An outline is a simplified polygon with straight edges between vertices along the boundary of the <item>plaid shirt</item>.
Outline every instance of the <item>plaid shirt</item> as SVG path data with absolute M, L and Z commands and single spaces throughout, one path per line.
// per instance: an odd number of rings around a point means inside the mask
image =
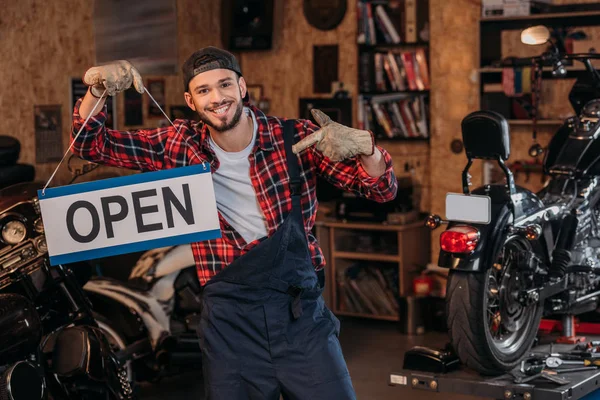
M 173 121 L 177 130 L 171 126 L 162 128 L 131 131 L 121 131 L 109 129 L 104 125 L 107 115 L 105 106 L 102 112 L 91 118 L 73 146 L 73 152 L 82 158 L 101 164 L 145 171 L 153 171 L 208 162 L 214 173 L 219 167 L 219 162 L 209 144 L 209 130 L 203 123 L 180 119 Z M 301 153 L 302 206 L 303 218 L 313 264 L 317 271 L 325 266 L 325 260 L 316 239 L 311 233 L 317 212 L 316 183 L 317 174 L 321 176 L 337 187 L 379 202 L 393 200 L 397 191 L 397 183 L 392 167 L 391 157 L 386 151 L 380 148 L 386 164 L 386 171 L 380 178 L 374 178 L 367 174 L 356 157 L 339 162 L 333 162 L 312 147 Z M 251 182 L 255 190 L 260 207 L 265 217 L 269 237 L 283 223 L 292 206 L 283 139 L 283 119 L 267 116 L 257 108 L 251 107 L 257 119 L 258 131 L 255 145 L 249 157 Z M 202 285 L 237 258 L 252 249 L 262 238 L 248 244 L 219 213 L 222 238 L 192 243 L 199 279 Z M 295 142 L 320 128 L 308 120 L 296 120 Z M 80 99 L 74 107 L 72 137 L 78 132 L 84 121 L 79 114 Z

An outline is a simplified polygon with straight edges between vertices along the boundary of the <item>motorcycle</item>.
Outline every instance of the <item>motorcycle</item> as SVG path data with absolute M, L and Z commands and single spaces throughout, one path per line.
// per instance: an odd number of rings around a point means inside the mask
M 117 357 L 111 342 L 95 321 L 89 300 L 81 288 L 91 274 L 91 269 L 84 263 L 50 266 L 37 192 L 44 185 L 38 182 L 25 182 L 0 189 L 0 399 L 23 400 L 47 399 L 128 400 L 135 398 L 128 378 L 126 369 Z
M 93 276 L 83 288 L 93 304 L 98 319 L 119 338 L 125 346 L 123 354 L 131 360 L 133 372 L 137 381 L 154 381 L 162 377 L 175 374 L 183 370 L 201 367 L 201 354 L 197 332 L 202 306 L 202 289 L 197 278 L 195 264 L 190 244 L 149 250 L 139 258 L 126 281 L 119 280 L 105 276 Z
M 103 330 L 118 346 L 120 359 L 127 360 L 128 375 L 137 381 L 152 381 L 192 368 L 201 369 L 201 353 L 196 329 L 202 309 L 202 289 L 198 281 L 193 254 L 190 244 L 149 250 L 145 252 L 91 261 L 97 265 L 97 273 L 82 287 L 93 306 L 94 316 Z M 72 155 L 67 164 L 72 177 L 69 183 L 74 183 L 100 166 Z M 119 265 L 119 274 L 111 273 L 111 265 Z M 95 177 L 101 179 L 116 176 L 105 173 Z M 122 272 L 131 266 L 129 273 L 125 279 Z
M 530 350 L 536 338 L 542 316 L 554 315 L 562 317 L 565 336 L 572 336 L 573 316 L 597 309 L 600 299 L 600 127 L 600 75 L 590 60 L 600 58 L 600 54 L 566 54 L 553 47 L 542 55 L 528 59 L 538 66 L 552 66 L 554 77 L 566 76 L 565 63 L 575 61 L 583 63 L 587 72 L 577 79 L 568 96 L 576 116 L 568 118 L 552 137 L 543 160 L 543 171 L 550 178 L 538 194 L 515 185 L 512 173 L 505 164 L 510 154 L 509 125 L 503 115 L 490 111 L 476 111 L 465 117 L 461 124 L 467 163 L 462 173 L 462 193 L 448 193 L 446 199 L 446 221 L 437 215 L 430 215 L 425 222 L 432 230 L 447 223 L 445 231 L 441 232 L 438 265 L 449 269 L 446 300 L 446 313 L 451 345 L 463 364 L 483 374 L 496 375 L 515 368 Z M 497 184 L 487 184 L 472 191 L 469 171 L 474 159 L 495 160 L 504 173 L 505 181 Z M 547 43 L 550 36 L 547 27 L 537 26 L 522 31 L 522 43 L 536 45 Z

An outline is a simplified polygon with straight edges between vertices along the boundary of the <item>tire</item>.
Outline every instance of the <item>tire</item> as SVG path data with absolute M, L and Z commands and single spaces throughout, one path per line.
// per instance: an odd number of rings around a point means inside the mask
M 20 142 L 16 139 L 10 136 L 0 135 L 0 166 L 5 166 L 14 165 L 17 161 L 19 157 L 20 153 Z
M 520 249 L 516 251 L 531 251 L 531 245 L 523 237 L 513 236 L 506 239 L 500 250 L 498 258 L 493 261 L 497 265 L 502 265 L 502 269 L 490 267 L 484 272 L 450 271 L 447 287 L 446 304 L 446 314 L 451 344 L 462 363 L 484 375 L 499 375 L 517 366 L 522 358 L 529 352 L 537 333 L 542 314 L 543 308 L 538 302 L 523 306 L 514 301 L 510 303 L 510 290 L 527 281 L 523 276 L 514 272 L 514 264 L 507 260 L 515 261 L 508 255 L 510 249 Z M 497 283 L 496 274 L 502 277 L 500 284 Z M 520 315 L 520 321 L 509 316 Z M 507 269 L 513 272 L 506 277 Z M 507 332 L 504 338 L 503 329 Z M 520 275 L 520 279 L 514 280 Z
M 112 348 L 116 350 L 121 350 L 127 347 L 128 343 L 124 335 L 120 331 L 113 323 L 103 316 L 99 314 L 94 312 L 93 315 L 97 323 L 99 328 L 103 331 L 109 342 Z M 125 364 L 125 368 L 127 372 L 127 377 L 132 387 L 134 387 L 135 381 L 135 375 L 131 360 Z

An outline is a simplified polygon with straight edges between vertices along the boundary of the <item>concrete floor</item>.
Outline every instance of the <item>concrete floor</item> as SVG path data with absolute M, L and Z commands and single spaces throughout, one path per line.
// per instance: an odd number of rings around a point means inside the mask
M 430 333 L 420 336 L 407 336 L 399 333 L 397 324 L 393 323 L 349 318 L 345 319 L 340 318 L 342 322 L 342 327 L 340 339 L 356 392 L 358 400 L 390 400 L 394 399 L 435 400 L 472 400 L 478 398 L 471 396 L 449 396 L 445 394 L 424 392 L 388 385 L 389 373 L 401 368 L 403 363 L 403 355 L 406 350 L 416 345 L 423 345 L 442 348 L 447 342 L 447 336 L 442 333 Z M 165 399 L 180 400 L 187 399 L 200 400 L 204 399 L 200 372 L 191 371 L 183 375 L 163 380 L 156 384 L 145 384 L 141 386 L 140 400 L 152 400 Z

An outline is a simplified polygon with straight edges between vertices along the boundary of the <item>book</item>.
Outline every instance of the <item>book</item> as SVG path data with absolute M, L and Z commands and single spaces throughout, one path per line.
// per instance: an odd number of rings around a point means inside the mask
M 369 39 L 368 43 L 374 45 L 376 44 L 376 36 L 375 27 L 374 23 L 373 16 L 372 6 L 370 2 L 366 2 L 368 3 L 365 3 L 367 12 L 368 30 L 368 35 Z
M 393 137 L 393 133 L 391 127 L 381 109 L 379 105 L 379 104 L 373 102 L 371 105 L 373 111 L 375 115 L 377 123 L 380 125 L 384 132 L 387 137 L 391 138 Z
M 410 90 L 414 90 L 415 91 L 419 89 L 416 82 L 416 78 L 411 52 L 403 52 L 401 56 L 402 56 L 402 60 L 404 68 L 406 72 L 408 86 Z
M 364 23 L 364 5 L 361 1 L 357 1 L 357 25 L 358 29 L 357 36 L 357 44 L 365 44 L 366 40 L 365 28 Z
M 417 42 L 417 7 L 416 0 L 405 0 L 405 41 L 409 43 Z
M 415 59 L 418 66 L 420 75 L 423 83 L 426 90 L 430 89 L 429 71 L 427 59 L 424 48 L 420 48 L 415 50 Z
M 388 35 L 391 39 L 391 43 L 397 44 L 401 42 L 401 39 L 384 8 L 381 4 L 376 7 L 376 13 L 380 18 L 385 29 Z

